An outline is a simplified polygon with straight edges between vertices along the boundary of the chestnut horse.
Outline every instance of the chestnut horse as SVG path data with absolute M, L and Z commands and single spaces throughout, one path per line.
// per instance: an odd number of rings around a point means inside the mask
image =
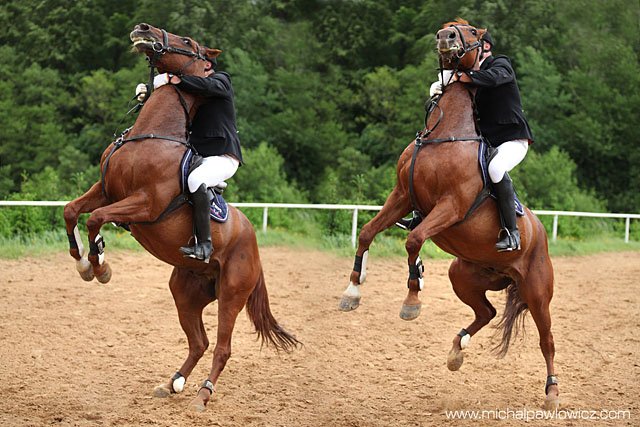
M 525 215 L 517 220 L 522 239 L 520 251 L 497 253 L 494 240 L 500 229 L 499 217 L 496 202 L 485 200 L 472 214 L 470 210 L 483 186 L 478 161 L 479 139 L 473 113 L 473 90 L 458 81 L 447 85 L 426 121 L 426 127 L 401 155 L 397 167 L 397 183 L 380 211 L 360 232 L 355 264 L 347 287 L 340 302 L 340 310 L 347 311 L 357 308 L 360 301 L 360 286 L 365 280 L 368 250 L 375 236 L 390 227 L 412 209 L 418 210 L 425 216 L 422 222 L 409 233 L 406 243 L 409 268 L 408 291 L 400 315 L 404 320 L 413 320 L 419 315 L 421 304 L 418 294 L 422 288 L 424 268 L 419 257 L 419 251 L 427 239 L 431 239 L 437 246 L 456 257 L 449 269 L 449 277 L 456 295 L 475 312 L 475 320 L 454 337 L 447 364 L 450 370 L 458 370 L 463 362 L 463 350 L 469 343 L 469 339 L 496 316 L 496 311 L 486 297 L 486 291 L 507 290 L 507 301 L 501 322 L 502 332 L 500 355 L 505 355 L 510 343 L 514 326 L 521 327 L 521 316 L 529 309 L 539 332 L 541 349 L 546 362 L 547 374 L 545 408 L 555 408 L 558 403 L 558 388 L 553 366 L 554 350 L 549 306 L 553 291 L 553 268 L 548 254 L 547 237 L 544 227 L 533 213 L 525 207 Z M 444 25 L 437 35 L 437 45 L 442 69 L 455 70 L 478 69 L 480 39 L 485 30 L 474 28 L 461 19 Z
M 108 282 L 112 272 L 104 257 L 104 243 L 99 233 L 101 226 L 108 222 L 128 224 L 132 234 L 143 247 L 157 258 L 174 266 L 169 285 L 177 308 L 179 320 L 188 340 L 189 353 L 178 372 L 169 380 L 155 389 L 153 394 L 159 397 L 182 391 L 186 380 L 209 346 L 209 342 L 202 318 L 203 308 L 218 299 L 218 330 L 211 371 L 192 403 L 195 409 L 204 410 L 213 393 L 214 387 L 230 355 L 232 333 L 237 316 L 246 304 L 247 313 L 263 343 L 272 344 L 276 349 L 291 350 L 300 343 L 279 325 L 271 313 L 253 225 L 241 212 L 230 206 L 226 224 L 212 223 L 212 241 L 215 249 L 209 264 L 183 257 L 178 249 L 190 240 L 192 233 L 192 213 L 181 193 L 179 174 L 181 159 L 186 150 L 186 129 L 198 106 L 198 97 L 181 91 L 172 85 L 166 85 L 153 92 L 144 105 L 132 129 L 106 149 L 101 158 L 102 179 L 91 187 L 88 192 L 65 206 L 64 213 L 71 254 L 83 279 L 89 281 L 95 276 L 102 283 Z M 155 65 L 159 72 L 204 76 L 206 57 L 211 58 L 220 54 L 219 50 L 202 47 L 192 39 L 171 34 L 146 24 L 135 25 L 130 37 L 136 50 L 146 55 L 151 63 L 151 76 Z M 90 249 L 86 257 L 77 227 L 79 214 L 92 212 L 87 221 Z

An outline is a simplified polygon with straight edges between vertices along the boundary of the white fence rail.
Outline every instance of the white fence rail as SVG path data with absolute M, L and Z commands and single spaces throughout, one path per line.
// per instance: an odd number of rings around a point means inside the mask
M 383 206 L 365 205 L 318 204 L 263 203 L 229 203 L 237 208 L 263 208 L 262 232 L 267 232 L 268 216 L 268 212 L 269 208 L 286 209 L 313 209 L 336 210 L 348 210 L 352 211 L 352 221 L 351 240 L 353 248 L 356 245 L 358 216 L 359 211 L 380 211 Z M 537 216 L 553 216 L 552 237 L 553 242 L 557 241 L 558 223 L 559 216 L 589 217 L 602 218 L 612 218 L 625 219 L 625 232 L 624 239 L 625 243 L 629 243 L 630 227 L 631 219 L 640 219 L 640 214 L 608 213 L 575 212 L 565 211 L 536 210 L 532 210 Z M 67 204 L 67 201 L 0 201 L 0 206 L 63 206 Z

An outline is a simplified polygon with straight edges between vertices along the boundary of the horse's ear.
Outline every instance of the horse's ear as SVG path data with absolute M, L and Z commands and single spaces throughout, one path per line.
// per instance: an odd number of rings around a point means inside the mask
M 221 50 L 213 48 L 209 48 L 205 47 L 205 57 L 211 58 L 215 58 L 219 56 L 222 52 Z
M 479 34 L 478 40 L 481 40 L 484 35 L 487 31 L 487 30 L 485 27 L 484 29 L 480 28 L 478 30 L 478 36 Z

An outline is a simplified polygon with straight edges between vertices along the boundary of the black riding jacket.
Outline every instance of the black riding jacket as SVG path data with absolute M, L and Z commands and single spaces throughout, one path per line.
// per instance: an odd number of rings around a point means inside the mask
M 514 70 L 508 57 L 500 55 L 498 56 L 490 56 L 485 59 L 478 71 L 471 71 L 467 73 L 472 80 L 471 85 L 477 86 L 476 101 L 479 125 L 482 134 L 492 146 L 498 146 L 507 141 L 519 139 L 526 139 L 533 143 L 533 137 L 522 108 L 520 95 Z
M 229 154 L 235 157 L 242 163 L 243 161 L 236 123 L 236 115 L 234 101 L 234 93 L 229 74 L 222 72 L 216 72 L 207 77 L 187 76 L 180 76 L 181 82 L 177 84 L 178 88 L 206 99 L 198 109 L 192 123 L 189 141 L 198 153 L 206 157 Z

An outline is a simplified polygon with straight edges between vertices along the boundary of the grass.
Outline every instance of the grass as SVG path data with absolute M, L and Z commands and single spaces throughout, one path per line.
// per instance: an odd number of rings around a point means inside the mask
M 330 252 L 339 256 L 352 257 L 354 253 L 349 235 L 329 235 L 318 233 L 300 233 L 274 228 L 266 232 L 258 231 L 257 236 L 260 247 L 289 247 Z M 64 230 L 48 232 L 37 235 L 6 237 L 0 237 L 0 258 L 16 259 L 25 256 L 37 256 L 57 251 L 67 252 L 68 244 Z M 556 242 L 549 242 L 550 256 L 579 256 L 607 252 L 640 251 L 640 241 L 624 242 L 621 238 L 605 235 L 582 240 L 561 238 Z M 405 240 L 397 235 L 388 235 L 384 233 L 376 237 L 371 247 L 371 252 L 377 257 L 406 257 Z M 102 231 L 106 244 L 107 250 L 123 250 L 144 251 L 129 233 L 106 225 Z M 421 249 L 421 256 L 426 259 L 450 259 L 453 258 L 429 241 Z M 86 235 L 83 235 L 86 247 Z

